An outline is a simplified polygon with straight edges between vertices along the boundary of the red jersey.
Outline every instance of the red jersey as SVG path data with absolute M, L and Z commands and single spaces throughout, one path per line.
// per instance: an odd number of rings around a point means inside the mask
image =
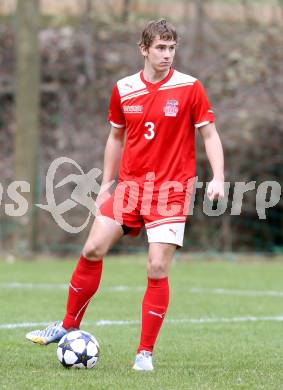
M 120 167 L 119 182 L 127 180 L 134 180 L 141 186 L 146 180 L 145 176 L 149 172 L 155 172 L 155 191 L 159 188 L 162 183 L 169 181 L 177 181 L 186 187 L 187 180 L 195 175 L 195 129 L 215 120 L 214 115 L 204 89 L 200 81 L 193 77 L 179 72 L 171 68 L 166 78 L 155 84 L 146 81 L 143 75 L 143 71 L 119 80 L 113 89 L 110 103 L 108 119 L 113 126 L 119 128 L 126 127 L 126 140 Z

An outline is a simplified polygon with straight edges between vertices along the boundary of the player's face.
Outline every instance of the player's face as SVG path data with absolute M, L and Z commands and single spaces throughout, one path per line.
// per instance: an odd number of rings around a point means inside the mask
M 149 64 L 155 71 L 160 72 L 164 72 L 170 69 L 171 65 L 172 65 L 175 54 L 176 48 L 176 41 L 172 40 L 169 41 L 165 40 L 161 40 L 158 35 L 154 40 L 152 44 L 148 49 L 149 50 L 142 49 L 142 53 L 143 55 L 149 63 Z

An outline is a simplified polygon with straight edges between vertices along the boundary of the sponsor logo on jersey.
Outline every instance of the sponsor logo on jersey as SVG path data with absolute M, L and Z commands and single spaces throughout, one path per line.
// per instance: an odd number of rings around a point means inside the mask
M 169 99 L 163 109 L 165 117 L 166 116 L 175 117 L 177 114 L 179 110 L 178 105 L 178 100 L 175 100 L 171 99 L 170 101 Z
M 133 113 L 138 114 L 136 113 L 140 114 L 138 113 L 143 113 L 143 105 L 124 105 L 123 108 L 123 112 L 126 113 L 130 114 Z

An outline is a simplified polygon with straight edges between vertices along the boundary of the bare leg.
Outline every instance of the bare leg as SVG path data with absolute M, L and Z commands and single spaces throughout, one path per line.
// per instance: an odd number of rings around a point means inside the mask
M 82 255 L 89 260 L 98 260 L 102 258 L 108 251 L 123 235 L 123 230 L 121 226 L 115 221 L 110 218 L 104 216 L 96 217 L 91 229 L 87 240 L 82 251 Z

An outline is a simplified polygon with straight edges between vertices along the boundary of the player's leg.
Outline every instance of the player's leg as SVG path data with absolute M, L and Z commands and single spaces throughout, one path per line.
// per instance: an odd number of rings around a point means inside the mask
M 138 352 L 135 364 L 133 368 L 137 370 L 152 370 L 152 352 L 166 313 L 169 302 L 169 293 L 168 274 L 171 262 L 176 249 L 176 244 L 158 243 L 150 243 L 149 250 L 147 267 L 148 275 L 148 282 L 147 287 L 142 304 L 142 321 L 140 343 L 138 347 Z
M 144 217 L 147 233 L 149 245 L 149 251 L 147 268 L 148 270 L 148 283 L 142 305 L 142 322 L 140 343 L 138 347 L 138 353 L 136 359 L 135 369 L 146 370 L 153 369 L 152 362 L 152 352 L 166 313 L 169 301 L 169 293 L 168 274 L 171 262 L 176 249 L 183 245 L 185 222 L 186 217 L 181 215 L 162 218 L 154 208 L 151 211 L 151 215 Z
M 124 234 L 122 226 L 116 223 L 113 219 L 104 216 L 100 216 L 95 219 L 87 240 L 82 252 L 81 256 L 73 273 L 70 281 L 66 313 L 64 318 L 63 323 L 56 323 L 43 330 L 39 330 L 30 332 L 26 335 L 27 339 L 39 344 L 48 344 L 52 342 L 57 342 L 64 334 L 73 329 L 79 328 L 82 319 L 89 302 L 98 289 L 101 277 L 102 269 L 102 258 L 120 237 Z
M 102 272 L 103 258 L 111 247 L 123 236 L 123 228 L 112 219 L 104 216 L 100 216 L 95 219 L 87 240 L 82 251 L 82 254 L 70 280 L 69 291 L 66 314 L 63 321 L 63 327 L 66 329 L 79 328 L 82 319 L 89 302 L 98 289 L 100 282 Z

